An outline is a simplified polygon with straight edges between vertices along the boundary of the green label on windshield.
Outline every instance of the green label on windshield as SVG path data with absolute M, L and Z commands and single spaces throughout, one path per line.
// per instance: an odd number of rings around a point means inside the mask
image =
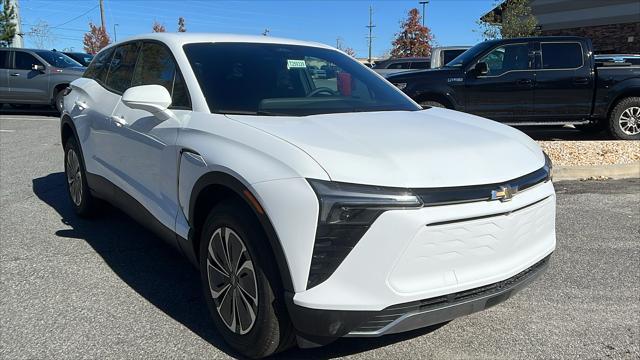
M 304 60 L 292 60 L 288 59 L 287 62 L 287 69 L 298 68 L 306 68 L 306 64 Z

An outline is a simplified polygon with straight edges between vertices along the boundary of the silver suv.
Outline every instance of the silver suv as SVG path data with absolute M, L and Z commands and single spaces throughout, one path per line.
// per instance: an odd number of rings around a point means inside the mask
M 27 106 L 31 104 L 50 104 L 55 106 L 58 111 L 62 111 L 63 90 L 67 88 L 70 82 L 82 76 L 86 68 L 61 52 L 45 50 L 6 48 L 0 50 L 0 105 L 9 104 L 14 107 Z

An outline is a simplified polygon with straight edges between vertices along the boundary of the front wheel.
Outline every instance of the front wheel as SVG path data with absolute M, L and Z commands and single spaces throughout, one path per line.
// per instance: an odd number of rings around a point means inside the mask
M 87 183 L 86 174 L 77 143 L 74 138 L 70 138 L 66 143 L 64 147 L 64 158 L 65 172 L 67 183 L 68 194 L 75 212 L 80 216 L 87 217 L 94 214 L 97 200 L 91 194 Z
M 640 140 L 640 97 L 630 97 L 620 100 L 611 113 L 609 120 L 609 133 L 615 138 L 621 140 Z
M 238 203 L 227 203 L 215 207 L 208 216 L 201 235 L 199 257 L 202 284 L 205 298 L 216 327 L 228 344 L 244 356 L 252 358 L 261 358 L 286 349 L 293 343 L 292 327 L 282 298 L 283 292 L 267 240 L 257 220 L 248 208 Z
M 56 110 L 61 114 L 64 108 L 64 92 L 65 91 L 61 90 L 57 92 L 54 99 L 54 103 Z

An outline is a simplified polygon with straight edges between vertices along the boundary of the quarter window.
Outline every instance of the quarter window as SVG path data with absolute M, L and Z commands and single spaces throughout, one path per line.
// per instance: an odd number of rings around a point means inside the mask
M 44 65 L 32 55 L 28 53 L 20 51 L 15 51 L 15 69 L 24 70 L 32 70 L 33 65 Z
M 542 61 L 542 69 L 574 69 L 583 66 L 582 49 L 579 43 L 541 43 Z
M 113 54 L 113 48 L 100 52 L 93 60 L 89 65 L 83 76 L 83 77 L 93 79 L 100 83 L 104 84 L 109 69 L 109 65 Z
M 138 51 L 138 43 L 128 43 L 116 48 L 115 52 L 111 60 L 110 67 L 107 77 L 106 86 L 117 92 L 122 93 L 131 86 L 132 78 L 136 62 Z
M 144 43 L 137 64 L 133 77 L 132 86 L 149 85 L 162 85 L 168 90 L 172 97 L 172 108 L 190 108 L 190 103 L 189 98 L 184 81 L 168 48 L 160 44 L 154 43 Z
M 530 63 L 528 44 L 512 44 L 510 45 L 499 46 L 483 57 L 480 61 L 486 63 L 489 69 L 488 76 L 498 76 L 510 71 L 519 70 L 526 70 L 531 68 Z

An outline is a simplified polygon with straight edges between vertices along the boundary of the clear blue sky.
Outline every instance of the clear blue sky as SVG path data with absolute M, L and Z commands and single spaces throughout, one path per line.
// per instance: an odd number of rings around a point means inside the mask
M 176 31 L 178 17 L 183 16 L 186 20 L 187 30 L 195 32 L 220 32 L 250 34 L 259 34 L 267 27 L 270 31 L 270 35 L 322 42 L 335 46 L 336 38 L 340 37 L 345 45 L 356 49 L 358 57 L 367 57 L 366 26 L 368 22 L 368 9 L 371 4 L 374 9 L 374 31 L 373 56 L 379 55 L 390 49 L 393 36 L 399 29 L 399 22 L 413 6 L 422 9 L 417 1 L 392 0 L 382 1 L 349 0 L 317 1 L 272 1 L 156 0 L 104 0 L 107 28 L 113 40 L 113 24 L 118 24 L 116 31 L 119 40 L 132 35 L 150 32 L 154 20 L 164 24 L 168 31 Z M 55 40 L 50 46 L 58 49 L 71 48 L 81 52 L 83 33 L 87 31 L 89 19 L 98 24 L 100 19 L 98 0 L 19 0 L 23 29 L 26 34 L 32 25 L 45 20 L 52 29 L 52 34 Z M 493 6 L 496 0 L 430 0 L 427 10 L 426 23 L 433 31 L 437 45 L 472 45 L 480 40 L 479 34 L 473 31 L 477 26 L 475 21 Z M 34 47 L 33 41 L 26 35 L 25 46 Z

